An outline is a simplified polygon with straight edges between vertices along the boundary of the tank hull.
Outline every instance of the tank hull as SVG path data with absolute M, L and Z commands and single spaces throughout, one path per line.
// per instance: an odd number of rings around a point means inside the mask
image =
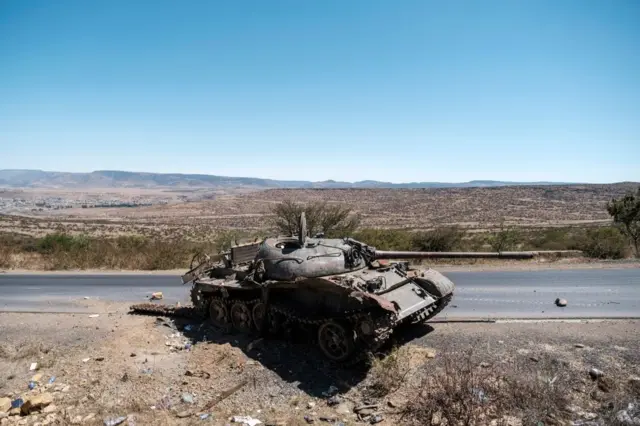
M 378 350 L 391 336 L 394 330 L 402 324 L 425 321 L 437 315 L 451 300 L 455 286 L 447 277 L 432 269 L 408 269 L 402 264 L 393 264 L 388 266 L 366 268 L 350 272 L 319 277 L 308 277 L 291 280 L 267 280 L 261 283 L 241 281 L 234 278 L 201 278 L 192 282 L 192 301 L 200 315 L 208 317 L 215 326 L 258 335 L 272 335 L 295 341 L 301 340 L 317 345 L 325 357 L 336 362 L 351 363 L 361 360 L 369 354 Z M 343 341 L 336 343 L 330 338 L 337 333 L 343 335 Z

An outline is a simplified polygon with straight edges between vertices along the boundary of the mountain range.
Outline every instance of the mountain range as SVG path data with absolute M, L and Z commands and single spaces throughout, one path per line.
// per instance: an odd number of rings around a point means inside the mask
M 166 187 L 173 188 L 206 188 L 219 189 L 242 188 L 266 189 L 271 188 L 442 188 L 465 187 L 488 187 L 534 185 L 562 185 L 573 184 L 568 182 L 517 182 L 486 180 L 477 180 L 456 183 L 450 182 L 417 182 L 397 183 L 368 180 L 353 182 L 348 182 L 329 180 L 316 182 L 300 180 L 279 180 L 250 177 L 235 177 L 199 174 L 155 173 L 108 170 L 102 170 L 85 173 L 79 173 L 18 169 L 14 170 L 6 169 L 0 171 L 0 187 L 23 188 L 158 188 Z

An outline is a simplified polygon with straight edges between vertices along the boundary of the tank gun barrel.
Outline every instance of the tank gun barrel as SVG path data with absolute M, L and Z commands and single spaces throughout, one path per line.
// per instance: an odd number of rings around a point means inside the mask
M 531 259 L 538 255 L 538 252 L 532 251 L 508 252 L 431 252 L 409 251 L 382 251 L 376 250 L 374 257 L 376 259 L 423 259 L 446 258 L 487 258 L 510 259 Z

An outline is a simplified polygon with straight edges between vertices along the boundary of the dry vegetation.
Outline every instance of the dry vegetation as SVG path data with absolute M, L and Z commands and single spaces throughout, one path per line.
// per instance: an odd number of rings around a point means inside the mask
M 205 324 L 191 324 L 191 330 L 185 329 L 186 321 L 159 321 L 152 316 L 129 316 L 124 305 L 111 306 L 108 313 L 96 305 L 101 317 L 58 315 L 0 314 L 0 330 L 3 334 L 3 350 L 0 354 L 0 395 L 13 399 L 43 392 L 51 393 L 56 408 L 49 414 L 13 417 L 11 425 L 20 420 L 27 425 L 55 418 L 51 424 L 74 424 L 100 425 L 106 417 L 132 416 L 138 424 L 182 425 L 197 424 L 227 425 L 233 415 L 251 416 L 271 425 L 340 424 L 351 425 L 372 423 L 373 419 L 382 419 L 381 425 L 488 426 L 589 424 L 595 426 L 618 425 L 616 418 L 624 410 L 633 417 L 640 414 L 626 408 L 640 398 L 637 321 L 610 321 L 601 323 L 475 324 L 433 324 L 417 336 L 400 332 L 393 341 L 398 345 L 375 357 L 369 367 L 342 369 L 324 361 L 316 350 L 271 339 L 258 343 L 248 336 L 224 333 Z M 26 385 L 36 372 L 43 375 L 33 392 Z M 176 349 L 165 342 L 191 342 L 190 350 Z M 594 367 L 604 372 L 601 378 L 592 379 L 588 372 Z M 28 371 L 30 363 L 38 362 L 37 372 Z M 200 414 L 210 415 L 206 422 L 199 419 Z M 184 394 L 192 396 L 193 403 L 185 401 Z M 55 383 L 47 384 L 51 376 L 56 376 Z
M 39 213 L 31 216 L 0 216 L 0 268 L 45 269 L 168 269 L 188 267 L 189 261 L 196 252 L 216 250 L 235 238 L 259 238 L 275 231 L 274 208 L 287 199 L 306 203 L 325 203 L 329 206 L 346 206 L 360 217 L 360 226 L 351 235 L 380 249 L 443 251 L 450 250 L 582 250 L 592 258 L 622 258 L 631 254 L 630 246 L 617 229 L 609 227 L 611 219 L 606 209 L 606 202 L 637 188 L 636 184 L 546 186 L 448 189 L 343 189 L 291 190 L 279 189 L 220 196 L 213 201 L 176 203 L 160 206 L 128 208 L 73 209 Z

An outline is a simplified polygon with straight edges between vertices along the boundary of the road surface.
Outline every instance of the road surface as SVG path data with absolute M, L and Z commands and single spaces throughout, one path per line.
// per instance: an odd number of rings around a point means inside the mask
M 453 302 L 435 320 L 519 318 L 600 318 L 629 317 L 640 318 L 640 268 L 613 269 L 575 269 L 567 270 L 448 272 L 444 273 L 457 284 Z M 164 295 L 163 303 L 188 302 L 189 286 L 181 285 L 179 277 L 174 275 L 79 275 L 40 274 L 24 275 L 0 274 L 0 311 L 89 312 L 93 310 L 84 297 L 106 301 L 139 303 L 144 301 L 152 292 L 162 291 Z M 554 302 L 558 297 L 567 299 L 569 303 L 565 308 L 555 307 Z

